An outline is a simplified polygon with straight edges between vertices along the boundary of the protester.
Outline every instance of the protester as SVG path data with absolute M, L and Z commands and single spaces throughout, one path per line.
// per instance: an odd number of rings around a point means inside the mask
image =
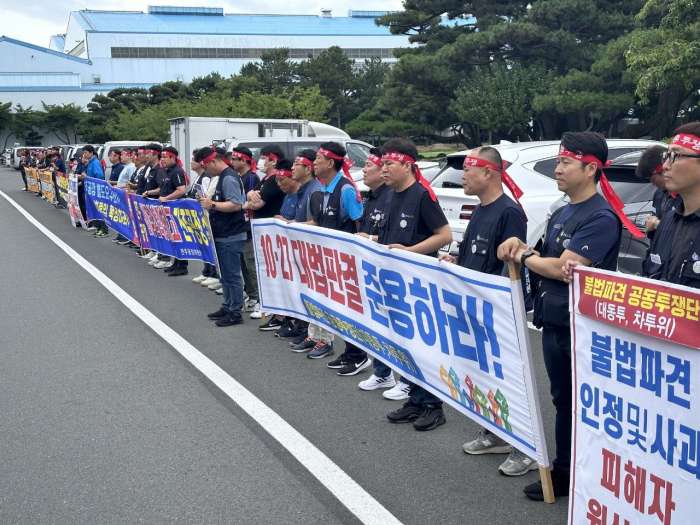
M 275 218 L 287 221 L 293 221 L 296 215 L 298 198 L 297 193 L 299 189 L 299 184 L 293 179 L 292 164 L 288 159 L 284 159 L 277 162 L 276 175 L 278 185 L 285 195 L 285 197 L 281 206 L 279 215 L 275 215 Z
M 82 161 L 85 165 L 85 172 L 78 176 L 79 180 L 84 181 L 86 177 L 94 178 L 104 180 L 104 172 L 100 163 L 95 154 L 95 150 L 93 146 L 89 144 L 83 147 L 82 156 Z M 94 237 L 100 238 L 108 236 L 108 230 L 104 221 L 100 220 L 92 220 L 92 225 L 95 229 Z M 83 203 L 84 201 L 84 188 L 83 190 Z M 92 228 L 88 228 L 90 231 Z
M 668 149 L 663 158 L 663 174 L 665 190 L 679 195 L 673 207 L 662 216 L 648 254 L 643 264 L 643 275 L 651 278 L 695 288 L 700 288 L 700 204 L 700 122 L 695 121 L 684 125 L 676 130 Z
M 147 168 L 142 173 L 142 177 L 138 182 L 137 193 L 147 198 L 160 198 L 160 182 L 163 178 L 163 173 L 164 169 L 160 162 L 160 157 L 163 150 L 162 146 L 157 143 L 150 143 L 144 147 L 144 152 Z M 173 266 L 175 262 L 171 258 L 152 251 L 149 258 L 147 259 L 148 263 L 156 269 L 166 269 Z
M 258 291 L 257 275 L 249 220 L 253 215 L 253 210 L 245 210 L 247 236 L 242 263 L 242 269 L 244 281 L 244 290 L 247 296 L 243 311 L 250 312 L 252 318 L 261 318 Z M 231 159 L 231 164 L 241 177 L 246 195 L 252 194 L 261 183 L 257 173 L 257 164 L 250 149 L 242 146 L 233 148 Z
M 503 192 L 504 179 L 510 183 L 510 179 L 505 172 L 501 155 L 494 147 L 481 147 L 471 152 L 465 157 L 464 164 L 463 186 L 465 194 L 479 197 L 479 204 L 473 211 L 459 248 L 458 256 L 444 255 L 440 259 L 475 271 L 496 275 L 503 275 L 508 272 L 504 264 L 497 256 L 497 249 L 506 240 L 514 236 L 525 243 L 527 232 L 527 219 L 521 207 Z M 532 470 L 539 468 L 534 460 L 511 446 L 505 441 L 487 429 L 483 427 L 473 440 L 463 444 L 463 452 L 472 455 L 510 453 L 508 457 L 497 469 L 506 476 L 521 476 Z M 513 196 L 520 196 L 518 189 L 512 187 Z
M 217 176 L 216 181 L 212 181 L 212 179 L 201 164 L 194 159 L 198 150 L 193 150 L 192 157 L 190 164 L 191 171 L 196 175 L 189 190 L 185 196 L 186 198 L 197 199 L 206 196 L 211 198 L 215 189 L 216 183 L 219 181 Z M 202 273 L 191 280 L 195 283 L 201 284 L 205 281 L 212 279 L 219 283 L 218 273 L 214 264 L 204 262 Z
M 178 199 L 184 197 L 187 189 L 187 179 L 179 158 L 179 151 L 170 145 L 162 149 L 161 158 L 161 165 L 163 169 L 160 172 L 160 178 L 158 182 L 159 190 L 159 198 L 160 202 L 170 202 Z M 188 261 L 174 258 L 174 264 L 164 269 L 169 276 L 179 276 L 188 274 Z
M 246 238 L 246 230 L 244 214 L 242 208 L 245 201 L 244 190 L 240 176 L 226 162 L 226 151 L 220 148 L 203 147 L 195 153 L 195 160 L 205 168 L 209 175 L 219 177 L 212 197 L 201 196 L 199 201 L 203 208 L 209 210 L 209 216 L 220 268 L 224 302 L 220 309 L 207 315 L 220 327 L 230 326 L 242 323 L 243 292 L 241 270 L 241 256 L 243 252 Z
M 452 241 L 452 234 L 447 220 L 428 181 L 424 179 L 416 164 L 418 154 L 415 145 L 407 139 L 392 139 L 383 145 L 382 174 L 386 185 L 393 190 L 391 201 L 385 212 L 384 224 L 380 228 L 378 242 L 396 250 L 403 250 L 435 257 L 439 249 Z M 445 423 L 445 419 L 441 401 L 436 396 L 419 386 L 411 383 L 409 391 L 409 399 L 400 409 L 390 412 L 387 417 L 390 422 L 395 424 L 412 422 L 415 429 L 421 431 L 429 431 Z
M 663 164 L 663 156 L 667 149 L 662 146 L 651 146 L 644 151 L 636 167 L 635 173 L 638 178 L 648 181 L 656 187 L 652 200 L 652 206 L 654 209 L 654 214 L 647 217 L 645 224 L 647 237 L 653 239 L 655 231 L 661 219 L 668 211 L 672 209 L 675 199 L 665 188 Z
M 129 186 L 129 182 L 136 169 L 132 156 L 132 150 L 128 148 L 123 148 L 119 154 L 119 162 L 121 165 L 117 179 L 114 183 L 115 187 L 120 189 L 127 190 Z M 133 244 L 131 241 L 122 235 L 118 233 L 113 239 L 113 242 L 122 245 Z M 112 170 L 112 175 L 115 173 Z
M 501 260 L 521 263 L 539 277 L 539 285 L 535 292 L 534 324 L 542 329 L 543 353 L 556 415 L 555 420 L 556 457 L 553 463 L 552 478 L 555 497 L 568 496 L 570 471 L 572 394 L 571 373 L 571 342 L 570 335 L 568 275 L 566 268 L 572 263 L 612 270 L 616 270 L 620 239 L 622 210 L 613 208 L 597 191 L 596 184 L 599 180 L 608 200 L 616 201 L 602 170 L 608 158 L 608 145 L 601 135 L 591 132 L 573 132 L 563 134 L 555 172 L 558 188 L 568 196 L 570 202 L 553 213 L 547 225 L 541 255 L 517 237 L 510 237 L 498 247 L 498 255 Z M 525 487 L 524 492 L 531 499 L 543 501 L 542 483 L 538 482 Z
M 110 174 L 109 181 L 111 185 L 116 186 L 119 179 L 120 174 L 124 167 L 124 163 L 122 162 L 121 157 L 122 150 L 117 148 L 113 148 L 109 153 L 109 158 L 111 165 L 111 169 Z
M 25 168 L 30 166 L 30 154 L 28 149 L 24 149 L 19 153 L 20 157 L 19 165 L 20 171 L 24 186 L 21 191 L 29 191 L 27 183 Z
M 61 151 L 59 147 L 54 147 L 51 152 L 50 163 L 50 168 L 52 172 L 52 178 L 56 199 L 56 208 L 63 209 L 67 208 L 67 204 L 61 195 L 58 184 L 58 178 L 65 177 L 67 172 L 65 163 L 61 156 Z

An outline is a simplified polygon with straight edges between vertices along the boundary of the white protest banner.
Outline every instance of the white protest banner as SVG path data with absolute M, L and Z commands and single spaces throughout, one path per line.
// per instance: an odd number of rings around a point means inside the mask
M 300 318 L 322 326 L 367 351 L 413 382 L 417 383 L 484 427 L 495 433 L 546 467 L 549 463 L 530 360 L 528 338 L 520 282 L 503 277 L 483 274 L 402 250 L 392 250 L 361 237 L 327 229 L 269 219 L 251 221 L 262 310 Z
M 576 268 L 571 288 L 573 395 L 573 410 L 572 475 L 569 511 L 569 524 L 612 525 L 686 525 L 700 522 L 695 506 L 700 496 L 700 400 L 696 399 L 700 382 L 700 290 L 589 268 Z

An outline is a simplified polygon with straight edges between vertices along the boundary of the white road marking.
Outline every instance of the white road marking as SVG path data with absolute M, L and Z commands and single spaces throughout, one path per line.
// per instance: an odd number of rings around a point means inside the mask
M 190 363 L 230 398 L 276 440 L 334 495 L 338 500 L 364 524 L 373 525 L 401 525 L 400 521 L 328 457 L 274 411 L 176 332 L 130 295 L 96 267 L 38 221 L 20 205 L 1 190 L 0 195 L 43 234 L 93 277 L 138 318 L 169 344 Z

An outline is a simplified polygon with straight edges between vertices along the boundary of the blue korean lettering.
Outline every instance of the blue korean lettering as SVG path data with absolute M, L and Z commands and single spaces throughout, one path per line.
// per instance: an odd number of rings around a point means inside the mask
M 615 343 L 616 377 L 617 381 L 632 387 L 636 387 L 636 373 L 637 349 L 636 344 L 625 340 L 621 340 L 616 338 Z
M 591 364 L 592 372 L 605 377 L 611 378 L 612 362 L 611 336 L 601 335 L 594 331 L 592 333 L 591 356 Z
M 616 396 L 607 392 L 603 392 L 604 404 L 602 413 L 609 416 L 604 418 L 604 430 L 609 436 L 615 439 L 620 439 L 623 432 L 621 421 L 622 421 L 623 407 L 623 401 L 620 396 Z
M 681 424 L 679 430 L 681 437 L 681 457 L 679 461 L 679 467 L 693 475 L 700 480 L 700 431 Z M 685 437 L 689 438 L 687 442 L 683 438 Z
M 431 346 L 435 344 L 437 337 L 437 333 L 432 312 L 426 301 L 430 299 L 428 290 L 416 276 L 409 284 L 409 292 L 414 298 L 423 300 L 416 300 L 413 306 L 417 329 L 422 341 L 427 345 Z
M 667 418 L 665 427 L 664 425 L 663 416 L 657 413 L 656 418 L 655 438 L 651 445 L 650 450 L 650 454 L 658 453 L 669 465 L 673 465 L 674 459 L 674 452 L 676 448 L 677 438 L 676 440 L 674 431 L 675 427 L 675 421 L 671 418 Z M 667 429 L 668 438 L 666 446 L 664 444 L 664 429 Z
M 647 409 L 639 407 L 640 406 L 627 402 L 627 416 L 626 418 L 628 434 L 627 444 L 639 447 L 643 452 L 647 452 L 646 443 L 646 435 L 648 424 L 648 416 Z
M 666 374 L 668 400 L 673 403 L 690 410 L 690 401 L 688 397 L 690 394 L 690 380 L 691 376 L 690 369 L 690 361 L 684 360 L 672 355 L 667 355 L 667 363 L 672 366 L 671 372 Z M 675 383 L 682 387 L 682 392 L 687 397 L 680 397 L 677 392 Z
M 581 421 L 595 429 L 599 429 L 599 423 L 598 419 L 600 412 L 600 407 L 599 390 L 597 387 L 593 388 L 590 384 L 584 382 L 581 384 L 580 391 L 580 400 L 582 405 L 581 414 Z M 589 416 L 589 411 L 591 411 L 596 420 Z
M 656 397 L 661 397 L 662 381 L 664 374 L 661 362 L 661 353 L 652 349 L 642 346 L 640 350 L 641 356 L 641 369 L 640 386 L 643 388 L 655 393 Z
M 385 311 L 384 302 L 382 291 L 377 275 L 377 267 L 364 259 L 362 261 L 362 268 L 364 272 L 364 277 L 365 291 L 369 302 L 371 318 L 386 327 L 389 327 L 389 319 L 379 311 Z
M 390 322 L 393 330 L 398 334 L 408 339 L 413 339 L 415 332 L 411 318 L 411 306 L 406 300 L 406 285 L 400 273 L 392 270 L 384 269 L 380 269 L 379 274 L 379 280 L 383 289 L 386 293 L 385 298 L 385 305 L 389 309 L 388 313 Z

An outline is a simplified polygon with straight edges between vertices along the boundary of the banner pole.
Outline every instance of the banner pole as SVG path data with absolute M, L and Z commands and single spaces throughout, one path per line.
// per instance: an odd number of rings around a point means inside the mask
M 551 504 L 555 502 L 553 486 L 550 467 L 539 465 L 539 473 L 542 486 L 544 502 Z M 514 285 L 521 288 L 521 266 L 513 262 L 508 262 L 508 271 L 511 282 L 516 284 Z M 526 343 L 526 352 L 530 353 L 530 345 Z M 524 336 L 529 337 L 527 333 Z M 526 318 L 523 322 L 527 322 Z M 539 413 L 539 405 L 537 409 Z M 541 415 L 539 419 L 541 423 Z

